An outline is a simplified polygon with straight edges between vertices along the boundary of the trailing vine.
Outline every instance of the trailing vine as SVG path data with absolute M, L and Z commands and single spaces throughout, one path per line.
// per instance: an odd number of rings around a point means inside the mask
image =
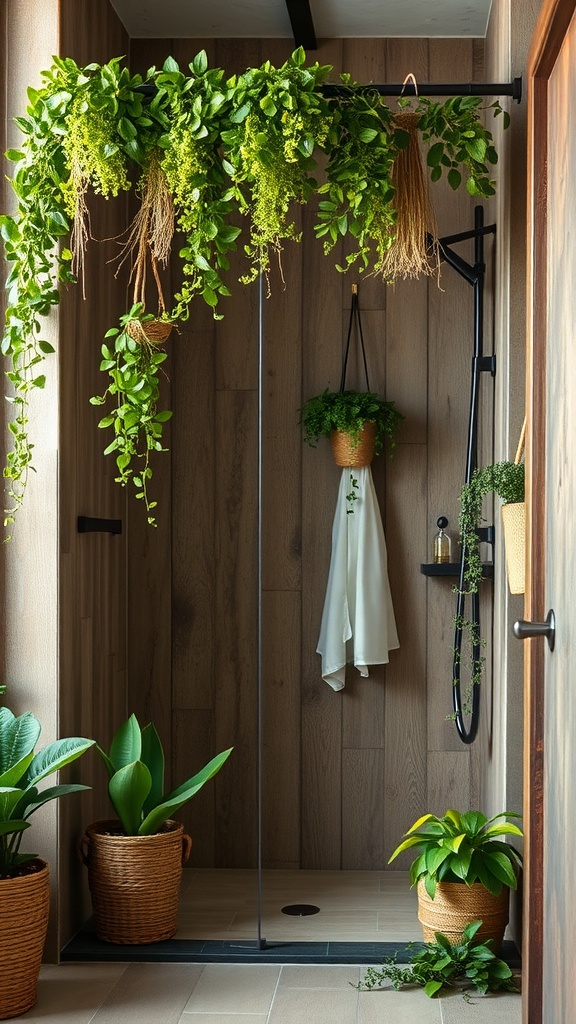
M 143 306 L 145 261 L 157 262 L 168 261 L 174 220 L 185 241 L 179 251 L 183 279 L 168 309 L 159 308 L 161 319 L 171 322 L 189 317 L 191 300 L 199 294 L 218 318 L 219 299 L 229 295 L 230 253 L 236 249 L 244 216 L 249 224 L 244 249 L 250 265 L 240 280 L 250 282 L 261 272 L 268 278 L 272 256 L 280 260 L 285 239 L 299 240 L 293 206 L 321 196 L 315 233 L 329 254 L 339 238 L 351 238 L 354 248 L 341 271 L 358 261 L 362 269 L 380 273 L 397 228 L 392 167 L 409 140 L 380 96 L 343 74 L 337 103 L 325 97 L 322 87 L 333 68 L 316 63 L 308 67 L 301 47 L 278 69 L 268 62 L 227 79 L 222 69 L 210 69 L 203 50 L 192 60 L 187 75 L 171 57 L 144 77 L 130 74 L 119 58 L 81 68 L 70 58 L 58 58 L 42 76 L 42 88 L 29 90 L 26 115 L 15 120 L 23 135 L 21 148 L 7 151 L 15 166 L 11 181 L 17 211 L 0 217 L 0 228 L 8 266 L 8 300 L 1 349 L 6 359 L 13 416 L 9 428 L 14 443 L 3 470 L 9 492 L 4 524 L 11 524 L 23 498 L 33 459 L 33 442 L 28 435 L 30 396 L 46 384 L 42 361 L 54 351 L 42 321 L 58 303 L 60 286 L 82 277 L 82 258 L 91 234 L 87 198 L 92 191 L 111 198 L 135 185 L 143 206 L 127 233 L 120 259 L 133 259 L 137 294 L 132 311 L 121 317 L 112 352 L 108 336 L 102 370 L 116 375 L 102 396 L 124 395 L 110 424 L 118 433 L 108 450 L 123 462 L 127 457 L 143 459 L 144 472 L 133 472 L 129 462 L 118 466 L 120 484 L 131 475 L 152 519 L 146 488 L 151 450 L 162 450 L 156 375 L 165 355 L 157 350 L 134 350 L 123 316 L 134 319 L 146 333 L 151 321 Z M 491 134 L 480 120 L 480 99 L 455 97 L 440 105 L 419 98 L 415 106 L 432 182 L 446 171 L 451 188 L 459 187 L 465 169 L 467 190 L 473 195 L 490 196 L 495 188 L 487 167 L 497 160 Z M 135 444 L 136 422 L 146 445 Z M 320 184 L 319 158 L 327 165 Z M 140 389 L 130 383 L 139 374 Z
M 290 217 L 292 203 L 306 204 L 319 186 L 312 173 L 316 168 L 315 151 L 326 143 L 334 118 L 333 111 L 319 89 L 332 67 L 317 64 L 305 68 L 305 51 L 299 47 L 279 70 L 267 62 L 260 69 L 249 69 L 237 79 L 234 90 L 234 101 L 230 119 L 232 126 L 222 134 L 225 151 L 224 165 L 236 187 L 234 193 L 241 211 L 250 216 L 251 225 L 249 241 L 244 249 L 253 267 L 241 280 L 245 283 L 253 281 L 261 271 L 268 276 L 271 253 L 276 254 L 281 269 L 282 242 L 286 239 L 300 240 L 300 235 Z

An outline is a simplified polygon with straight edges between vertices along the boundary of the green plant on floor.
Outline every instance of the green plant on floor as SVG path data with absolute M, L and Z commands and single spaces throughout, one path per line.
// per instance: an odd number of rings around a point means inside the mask
M 483 922 L 476 920 L 466 925 L 460 943 L 452 944 L 441 932 L 435 932 L 436 941 L 427 943 L 409 955 L 408 964 L 398 964 L 398 955 L 386 958 L 382 967 L 368 967 L 358 987 L 364 991 L 382 987 L 384 981 L 390 981 L 394 989 L 398 990 L 405 985 L 417 985 L 423 987 L 425 994 L 431 997 L 440 996 L 445 989 L 456 988 L 461 990 L 465 999 L 470 999 L 469 990 L 482 994 L 499 991 L 519 991 L 511 969 L 503 960 L 498 958 L 491 948 L 491 940 L 483 941 L 474 937 Z
M 361 430 L 366 422 L 374 422 L 376 426 L 375 449 L 376 455 L 382 451 L 386 438 L 394 445 L 394 435 L 398 425 L 404 417 L 395 407 L 393 402 L 382 400 L 373 392 L 359 392 L 351 390 L 334 392 L 326 389 L 323 393 L 308 400 L 300 411 L 300 420 L 304 429 L 304 442 L 315 448 L 320 437 L 329 437 L 334 430 L 343 431 L 351 435 L 353 445 L 359 443 Z
M 438 882 L 458 882 L 471 886 L 478 881 L 493 895 L 499 895 L 504 885 L 516 890 L 522 856 L 512 845 L 502 842 L 501 836 L 511 835 L 522 837 L 521 828 L 506 818 L 522 818 L 518 813 L 503 812 L 490 818 L 478 811 L 460 812 L 448 809 L 442 819 L 429 813 L 419 818 L 406 833 L 405 837 L 391 855 L 389 863 L 405 850 L 416 848 L 418 855 L 411 864 L 410 875 L 412 886 L 423 880 L 427 893 L 433 900 Z
M 164 779 L 165 757 L 161 741 L 153 723 L 141 728 L 136 717 L 133 713 L 118 730 L 113 739 L 108 754 L 100 746 L 96 746 L 109 774 L 109 796 L 126 836 L 150 836 L 160 831 L 164 823 L 197 793 L 207 781 L 217 773 L 228 758 L 233 748 L 228 749 L 218 754 L 195 775 L 166 794 L 164 792 Z
M 94 740 L 78 737 L 57 740 L 36 752 L 35 748 L 41 733 L 41 724 L 30 711 L 16 717 L 7 707 L 0 707 L 0 878 L 8 878 L 18 874 L 22 865 L 34 860 L 38 855 L 19 853 L 23 834 L 31 825 L 29 819 L 33 813 L 46 803 L 72 793 L 90 789 L 86 785 L 60 783 L 48 788 L 40 788 L 39 783 L 77 759 L 90 747 L 94 745 Z

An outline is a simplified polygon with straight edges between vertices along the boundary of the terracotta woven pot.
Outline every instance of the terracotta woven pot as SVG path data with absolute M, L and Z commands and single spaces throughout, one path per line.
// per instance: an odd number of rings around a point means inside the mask
M 374 422 L 366 422 L 360 433 L 357 441 L 344 431 L 333 431 L 330 436 L 335 464 L 343 467 L 361 467 L 370 465 L 374 456 L 376 426 Z
M 88 877 L 97 935 L 103 940 L 118 944 L 145 944 L 167 940 L 176 933 L 179 892 L 183 865 L 190 855 L 191 838 L 183 833 L 183 825 L 174 821 L 167 821 L 162 832 L 149 836 L 124 836 L 118 820 L 96 822 L 88 827 L 78 846 L 80 858 L 88 866 Z
M 504 887 L 500 895 L 495 897 L 480 883 L 475 883 L 471 886 L 461 883 L 443 882 L 438 884 L 434 900 L 430 898 L 421 880 L 418 884 L 418 918 L 421 923 L 425 942 L 435 942 L 435 932 L 441 932 L 454 944 L 460 940 L 465 926 L 472 920 L 482 920 L 482 924 L 475 936 L 484 939 L 493 938 L 493 950 L 501 949 L 504 933 L 509 917 L 509 888 Z
M 36 1003 L 38 979 L 48 925 L 49 907 L 49 866 L 39 859 L 34 862 L 41 866 L 39 870 L 16 878 L 0 880 L 0 1019 L 4 1020 L 24 1013 Z
M 511 594 L 523 594 L 525 589 L 525 502 L 503 504 L 501 510 L 504 534 L 506 564 L 509 587 Z

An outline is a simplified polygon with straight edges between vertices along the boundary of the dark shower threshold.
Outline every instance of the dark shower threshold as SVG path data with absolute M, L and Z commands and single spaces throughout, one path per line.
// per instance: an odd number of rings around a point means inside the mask
M 324 964 L 361 965 L 379 964 L 387 957 L 398 955 L 399 962 L 405 962 L 409 954 L 409 944 L 404 942 L 291 942 L 271 941 L 262 949 L 256 949 L 256 943 L 248 940 L 233 942 L 214 940 L 171 939 L 155 944 L 127 946 L 111 944 L 99 939 L 94 932 L 87 929 L 77 934 L 60 954 L 63 962 L 83 962 L 226 963 Z M 513 941 L 505 941 L 501 955 L 510 967 L 518 968 L 522 965 L 519 953 Z M 412 950 L 419 947 L 420 943 L 412 943 Z

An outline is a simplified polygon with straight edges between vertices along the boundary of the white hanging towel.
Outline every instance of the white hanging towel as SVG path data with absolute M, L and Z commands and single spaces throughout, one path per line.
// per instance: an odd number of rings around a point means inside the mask
M 346 664 L 353 663 L 363 677 L 369 676 L 368 666 L 389 663 L 389 651 L 399 646 L 388 576 L 386 543 L 370 466 L 358 468 L 343 468 L 332 531 L 332 554 L 317 651 L 322 656 L 322 678 L 336 691 L 344 688 Z M 352 492 L 352 476 L 357 483 L 354 489 L 356 500 L 349 502 L 346 496 Z

